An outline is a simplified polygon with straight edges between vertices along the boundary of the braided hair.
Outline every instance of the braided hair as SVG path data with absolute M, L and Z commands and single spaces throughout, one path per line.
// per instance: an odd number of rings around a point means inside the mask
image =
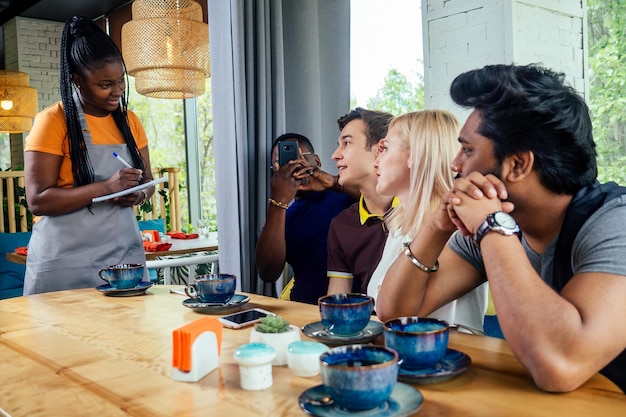
M 72 171 L 75 186 L 85 185 L 94 182 L 93 168 L 89 158 L 78 114 L 78 110 L 73 98 L 73 87 L 72 74 L 83 74 L 86 68 L 91 70 L 101 68 L 106 64 L 120 62 L 125 67 L 121 52 L 113 40 L 90 19 L 83 16 L 74 16 L 66 22 L 62 34 L 60 50 L 60 91 L 68 133 L 70 157 L 72 164 Z M 126 89 L 121 98 L 121 104 L 112 113 L 112 117 L 123 136 L 131 154 L 134 167 L 144 170 L 144 164 L 129 126 L 127 114 L 128 91 Z M 127 82 L 129 77 L 124 73 Z

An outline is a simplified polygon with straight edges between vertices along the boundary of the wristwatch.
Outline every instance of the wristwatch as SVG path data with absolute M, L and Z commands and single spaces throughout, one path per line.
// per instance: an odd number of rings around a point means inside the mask
M 484 221 L 478 228 L 476 233 L 473 238 L 474 244 L 479 247 L 482 239 L 489 232 L 494 231 L 506 236 L 517 235 L 521 240 L 521 229 L 513 217 L 508 214 L 501 211 L 496 211 L 496 212 L 489 214 Z

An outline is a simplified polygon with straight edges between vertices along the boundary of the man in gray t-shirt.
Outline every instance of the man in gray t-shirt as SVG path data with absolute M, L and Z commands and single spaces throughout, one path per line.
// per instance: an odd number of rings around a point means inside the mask
M 599 371 L 626 392 L 626 329 L 621 320 L 626 314 L 626 230 L 622 225 L 626 214 L 626 189 L 613 183 L 598 184 L 595 151 L 588 108 L 576 91 L 563 83 L 563 75 L 538 66 L 493 65 L 461 74 L 453 81 L 450 91 L 452 99 L 458 104 L 473 109 L 460 133 L 461 149 L 452 162 L 452 169 L 459 174 L 452 190 L 445 194 L 443 202 L 402 257 L 398 258 L 387 272 L 377 299 L 377 314 L 382 321 L 396 316 L 425 315 L 487 280 L 503 333 L 511 349 L 541 389 L 560 392 L 574 390 Z
M 626 275 L 626 227 L 623 227 L 623 222 L 626 217 L 626 195 L 611 200 L 595 212 L 584 224 L 573 243 L 571 254 L 571 261 L 573 273 L 578 274 L 585 272 L 602 272 L 612 274 Z M 555 250 L 558 236 L 555 236 L 540 255 L 529 246 L 527 241 L 522 237 L 521 242 L 530 263 L 535 271 L 545 283 L 552 287 Z M 457 231 L 451 238 L 448 244 L 451 249 L 478 270 L 486 281 L 487 277 L 482 257 L 482 253 L 474 243 L 472 238 L 465 237 Z

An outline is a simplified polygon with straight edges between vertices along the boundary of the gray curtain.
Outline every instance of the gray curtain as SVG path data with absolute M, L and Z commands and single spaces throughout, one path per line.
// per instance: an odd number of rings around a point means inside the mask
M 338 134 L 336 119 L 349 110 L 349 1 L 345 0 L 230 0 L 208 0 L 211 61 L 211 74 L 214 128 L 220 270 L 240 277 L 238 290 L 274 296 L 275 291 L 272 285 L 263 284 L 258 277 L 254 263 L 254 251 L 257 239 L 265 221 L 270 175 L 270 150 L 273 139 L 286 131 L 295 131 L 309 136 L 322 158 L 328 161 Z

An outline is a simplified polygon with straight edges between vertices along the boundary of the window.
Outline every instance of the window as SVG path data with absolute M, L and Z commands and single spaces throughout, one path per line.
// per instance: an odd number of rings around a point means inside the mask
M 385 2 L 377 0 L 351 0 L 350 12 L 351 18 L 350 24 L 351 32 L 350 36 L 351 48 L 350 54 L 351 66 L 350 74 L 351 84 L 351 108 L 358 106 L 379 110 L 384 110 L 396 115 L 424 108 L 423 73 L 423 55 L 420 1 L 411 0 L 396 0 Z
M 211 231 L 217 230 L 214 169 L 213 133 L 211 109 L 210 78 L 206 80 L 207 88 L 204 95 L 190 100 L 175 100 L 148 98 L 137 93 L 134 87 L 134 78 L 129 76 L 129 108 L 136 113 L 143 125 L 149 140 L 151 168 L 180 167 L 181 171 L 179 175 L 182 224 L 184 231 L 191 232 L 195 226 L 195 222 L 199 217 L 209 221 Z M 198 115 L 190 120 L 188 115 Z

